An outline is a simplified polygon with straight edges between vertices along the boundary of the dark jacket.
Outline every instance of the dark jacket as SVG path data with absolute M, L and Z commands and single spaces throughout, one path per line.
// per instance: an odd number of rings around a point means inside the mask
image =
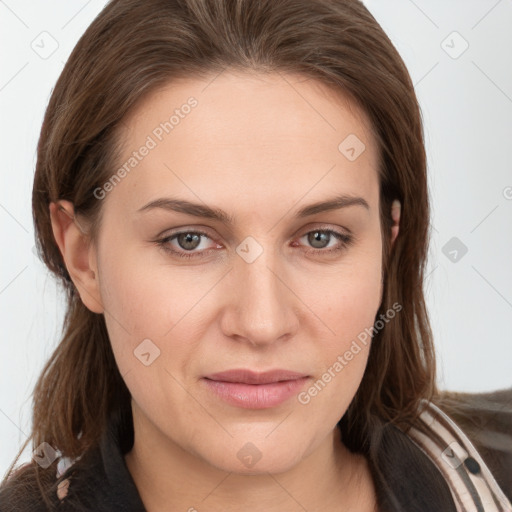
M 471 507 L 459 506 L 459 510 L 472 510 L 486 512 L 490 510 L 510 511 L 509 504 L 499 503 L 494 496 L 494 508 L 488 508 L 471 488 L 482 484 L 484 476 L 484 465 L 490 470 L 505 498 L 512 502 L 512 389 L 492 393 L 472 394 L 447 394 L 438 404 L 471 440 L 482 458 L 477 462 L 478 457 L 462 456 L 465 460 L 456 459 L 459 450 L 445 447 L 442 458 L 451 463 L 444 467 L 440 457 L 436 463 L 414 439 L 410 433 L 405 433 L 391 424 L 380 424 L 368 458 L 376 486 L 380 512 L 457 512 L 456 499 L 443 471 L 447 468 L 458 479 L 459 485 L 468 485 L 466 494 L 471 497 Z M 116 511 L 123 512 L 145 512 L 144 506 L 123 457 L 131 448 L 133 441 L 133 425 L 131 414 L 116 413 L 111 416 L 109 424 L 97 448 L 87 453 L 79 463 L 72 464 L 57 481 L 69 480 L 69 486 L 66 497 L 61 500 L 54 493 L 52 500 L 55 510 L 63 512 L 84 510 L 98 512 Z M 48 510 L 39 501 L 35 503 L 19 495 L 13 496 L 12 491 L 6 488 L 0 490 L 0 512 L 42 512 Z M 430 433 L 425 439 L 435 438 L 435 434 Z M 80 471 L 80 479 L 76 478 L 76 471 Z M 440 440 L 441 449 L 445 446 Z

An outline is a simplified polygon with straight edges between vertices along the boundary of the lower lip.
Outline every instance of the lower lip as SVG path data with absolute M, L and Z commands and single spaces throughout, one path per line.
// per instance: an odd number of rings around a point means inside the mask
M 240 408 L 255 409 L 263 409 L 278 406 L 299 392 L 309 377 L 258 385 L 218 381 L 207 379 L 203 379 L 209 389 L 227 402 Z

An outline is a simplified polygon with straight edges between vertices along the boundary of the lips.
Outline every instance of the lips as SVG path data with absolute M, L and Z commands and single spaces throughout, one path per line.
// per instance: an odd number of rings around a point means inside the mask
M 248 409 L 265 409 L 279 406 L 301 391 L 305 384 L 310 379 L 307 375 L 282 369 L 258 373 L 245 369 L 234 369 L 209 375 L 201 380 L 209 391 L 214 396 L 236 407 Z
M 225 382 L 248 384 L 266 384 L 278 382 L 295 380 L 307 377 L 307 375 L 282 369 L 279 369 L 260 373 L 245 369 L 236 369 L 217 373 L 204 377 L 210 380 Z

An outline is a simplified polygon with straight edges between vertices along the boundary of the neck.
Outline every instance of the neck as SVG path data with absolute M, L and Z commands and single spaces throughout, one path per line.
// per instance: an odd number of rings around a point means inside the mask
M 126 463 L 136 485 L 147 512 L 163 512 L 179 510 L 193 512 L 206 510 L 231 512 L 239 509 L 242 503 L 245 512 L 296 510 L 353 511 L 364 512 L 374 510 L 375 494 L 367 463 L 363 456 L 351 453 L 341 441 L 339 429 L 335 428 L 313 452 L 288 471 L 274 474 L 268 473 L 249 475 L 230 473 L 213 466 L 194 454 L 183 449 L 167 437 L 146 419 L 134 415 L 134 443 L 132 449 L 125 456 Z

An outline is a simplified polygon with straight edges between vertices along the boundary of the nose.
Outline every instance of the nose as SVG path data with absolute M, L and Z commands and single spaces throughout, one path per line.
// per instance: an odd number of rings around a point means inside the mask
M 237 340 L 261 347 L 292 338 L 298 328 L 300 301 L 290 282 L 289 275 L 285 270 L 284 264 L 280 264 L 277 256 L 272 255 L 270 250 L 265 250 L 252 264 L 239 257 L 235 258 L 234 266 L 227 277 L 225 285 L 229 298 L 223 313 L 222 328 L 225 335 Z

